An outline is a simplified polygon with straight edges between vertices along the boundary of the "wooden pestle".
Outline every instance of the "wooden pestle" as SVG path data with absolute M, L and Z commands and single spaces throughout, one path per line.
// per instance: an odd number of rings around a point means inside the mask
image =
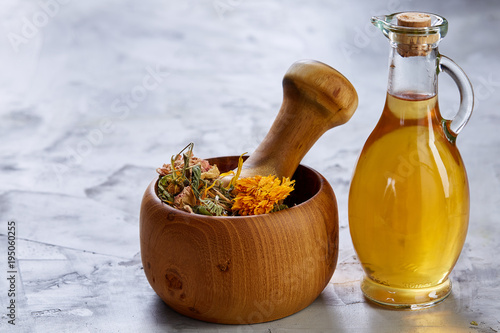
M 294 63 L 288 70 L 283 79 L 284 98 L 279 112 L 270 130 L 262 142 L 244 163 L 240 178 L 258 175 L 264 176 L 275 175 L 279 178 L 284 177 L 291 177 L 305 155 L 321 135 L 329 129 L 346 123 L 352 116 L 358 105 L 358 99 L 356 91 L 350 82 L 341 74 L 330 66 L 317 61 L 303 60 Z

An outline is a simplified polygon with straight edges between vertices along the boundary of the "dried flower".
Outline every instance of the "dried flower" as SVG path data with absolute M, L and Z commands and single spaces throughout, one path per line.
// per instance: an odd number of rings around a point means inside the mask
M 281 181 L 274 176 L 263 177 L 259 176 L 239 179 L 242 170 L 244 153 L 240 156 L 236 171 L 231 171 L 221 174 L 216 165 L 210 165 L 208 161 L 193 156 L 192 152 L 194 144 L 190 143 L 179 153 L 171 158 L 171 162 L 156 170 L 159 174 L 158 189 L 158 197 L 164 202 L 176 208 L 192 213 L 215 216 L 254 215 L 267 213 L 287 208 L 282 202 L 293 189 L 294 181 L 285 178 Z M 231 175 L 233 176 L 227 185 L 224 179 Z
M 220 172 L 217 166 L 218 165 L 212 165 L 209 170 L 201 173 L 201 179 L 216 179 L 220 176 Z
M 255 215 L 269 213 L 278 207 L 281 203 L 290 193 L 294 188 L 294 180 L 290 181 L 290 178 L 283 178 L 281 182 L 277 177 L 271 175 L 266 177 L 259 176 L 237 179 L 235 189 L 237 193 L 231 210 L 239 215 Z

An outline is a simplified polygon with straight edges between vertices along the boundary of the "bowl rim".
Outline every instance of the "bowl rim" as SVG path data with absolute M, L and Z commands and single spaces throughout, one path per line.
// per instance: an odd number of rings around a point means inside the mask
M 162 201 L 158 196 L 157 192 L 159 177 L 151 182 L 147 189 L 152 191 L 155 204 L 161 204 L 162 207 L 170 213 L 180 214 L 181 217 L 189 217 L 195 215 L 196 219 L 207 220 L 224 220 L 228 221 L 235 220 L 235 221 L 243 219 L 247 220 L 250 219 L 260 219 L 267 215 L 273 214 L 273 216 L 278 217 L 278 215 L 290 214 L 294 211 L 305 207 L 312 204 L 312 200 L 323 192 L 328 182 L 324 176 L 316 170 L 304 164 L 300 164 L 296 169 L 303 168 L 312 172 L 319 180 L 319 187 L 313 196 L 304 201 L 299 204 L 294 205 L 286 209 L 275 212 L 264 214 L 240 216 L 209 216 L 200 214 L 190 213 L 173 207 Z M 236 155 L 231 155 L 227 156 L 223 156 L 206 158 L 206 160 L 210 160 L 222 158 L 240 158 Z

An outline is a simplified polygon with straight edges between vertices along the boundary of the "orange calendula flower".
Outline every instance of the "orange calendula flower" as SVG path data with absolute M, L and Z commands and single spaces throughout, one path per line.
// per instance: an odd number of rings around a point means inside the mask
M 280 204 L 293 190 L 295 181 L 288 178 L 283 178 L 281 182 L 277 177 L 271 175 L 266 177 L 259 176 L 237 179 L 235 189 L 237 193 L 231 210 L 239 215 L 255 215 L 268 213 L 272 211 L 276 204 Z

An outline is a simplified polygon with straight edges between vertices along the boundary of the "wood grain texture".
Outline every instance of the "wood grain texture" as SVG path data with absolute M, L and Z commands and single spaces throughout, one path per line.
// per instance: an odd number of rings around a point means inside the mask
M 191 214 L 177 210 L 161 202 L 156 195 L 156 180 L 151 183 L 144 194 L 140 216 L 140 231 L 141 253 L 145 274 L 153 289 L 171 308 L 184 315 L 205 321 L 230 324 L 250 324 L 278 319 L 292 314 L 304 308 L 314 301 L 329 282 L 336 266 L 338 251 L 338 216 L 335 195 L 325 178 L 315 171 L 302 165 L 295 172 L 296 187 L 289 201 L 298 204 L 288 209 L 270 214 L 246 217 L 210 217 Z M 222 171 L 236 168 L 238 156 L 211 159 Z
M 421 29 L 421 31 L 417 33 L 417 28 L 422 28 L 431 27 L 432 23 L 431 17 L 428 13 L 410 12 L 407 12 L 396 15 L 397 21 L 397 25 L 402 27 L 415 28 L 412 33 L 398 33 L 394 35 L 393 40 L 398 44 L 397 49 L 399 54 L 404 57 L 421 56 L 426 56 L 432 51 L 432 44 L 437 43 L 441 35 L 434 33 L 435 34 L 427 33 L 425 29 Z
M 329 129 L 343 124 L 351 118 L 358 105 L 358 99 L 356 91 L 350 82 L 338 71 L 323 63 L 311 60 L 302 60 L 294 63 L 288 70 L 283 79 L 283 87 L 284 93 L 282 106 L 268 134 L 244 164 L 241 177 L 248 177 L 258 175 L 266 176 L 275 175 L 279 177 L 291 177 L 302 159 L 317 140 Z

